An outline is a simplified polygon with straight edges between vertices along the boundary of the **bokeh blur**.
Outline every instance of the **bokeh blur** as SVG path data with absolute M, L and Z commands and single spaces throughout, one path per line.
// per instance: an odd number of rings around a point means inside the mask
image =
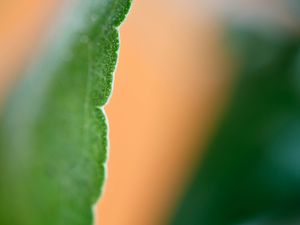
M 141 224 L 149 225 L 156 224 L 166 224 L 176 202 L 183 190 L 183 186 L 188 179 L 188 176 L 201 154 L 194 146 L 205 142 L 229 84 L 229 77 L 227 61 L 221 41 L 222 28 L 211 14 L 193 10 L 193 6 L 184 1 L 152 1 L 143 0 L 134 2 L 130 13 L 126 21 L 121 28 L 121 43 L 120 58 L 115 80 L 115 84 L 112 97 L 106 108 L 110 125 L 110 156 L 108 166 L 108 179 L 103 197 L 99 204 L 98 212 L 99 218 L 98 224 L 124 225 Z
M 120 57 L 115 77 L 113 94 L 105 109 L 110 123 L 110 154 L 108 164 L 108 177 L 103 195 L 96 209 L 96 225 L 173 225 L 299 224 L 300 200 L 300 145 L 299 46 L 299 5 L 298 1 L 265 0 L 135 0 L 126 20 L 120 29 L 121 41 Z M 4 102 L 9 92 L 19 78 L 18 74 L 38 47 L 44 31 L 59 10 L 59 1 L 14 0 L 0 2 L 0 82 L 0 103 Z

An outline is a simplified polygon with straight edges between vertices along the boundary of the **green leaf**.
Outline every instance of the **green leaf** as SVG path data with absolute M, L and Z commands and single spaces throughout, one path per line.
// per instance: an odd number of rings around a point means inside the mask
M 201 161 L 195 177 L 175 215 L 172 225 L 236 225 L 240 224 L 267 225 L 300 224 L 300 116 L 300 38 L 282 31 L 258 30 L 249 30 L 245 28 L 236 30 L 232 38 L 240 64 L 240 70 L 236 77 L 236 81 L 231 99 L 217 128 L 215 133 L 210 141 L 203 159 Z
M 7 102 L 1 114 L 0 131 L 0 225 L 90 225 L 93 221 L 93 206 L 99 197 L 105 177 L 105 163 L 107 158 L 108 132 L 106 118 L 102 108 L 110 96 L 113 80 L 113 74 L 117 60 L 119 45 L 117 28 L 123 20 L 129 9 L 131 0 L 75 0 L 69 2 L 61 18 L 57 19 L 57 26 L 52 30 L 51 37 L 47 39 L 45 52 L 39 60 L 31 66 L 24 79 L 16 89 Z

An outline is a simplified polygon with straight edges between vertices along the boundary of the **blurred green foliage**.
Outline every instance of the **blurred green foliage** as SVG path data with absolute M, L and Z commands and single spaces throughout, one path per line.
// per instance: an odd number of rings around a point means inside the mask
M 93 220 L 93 206 L 99 196 L 105 176 L 105 166 L 107 154 L 107 123 L 102 107 L 107 101 L 111 91 L 113 79 L 113 74 L 117 60 L 119 44 L 117 28 L 123 20 L 130 6 L 130 0 L 74 0 L 71 7 L 66 8 L 65 13 L 47 41 L 45 53 L 35 61 L 8 101 L 1 113 L 0 124 L 0 225 L 91 225 Z
M 203 158 L 199 164 L 198 170 L 183 200 L 175 214 L 172 225 L 237 225 L 241 224 L 262 225 L 292 225 L 300 224 L 300 37 L 296 34 L 281 30 L 276 30 L 269 29 L 263 30 L 246 27 L 237 27 L 230 31 L 231 42 L 233 47 L 234 57 L 240 66 L 238 71 L 232 95 L 213 136 L 210 140 Z

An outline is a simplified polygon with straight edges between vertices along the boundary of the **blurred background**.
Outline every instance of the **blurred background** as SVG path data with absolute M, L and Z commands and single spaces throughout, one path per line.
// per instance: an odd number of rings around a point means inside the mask
M 113 95 L 105 108 L 110 123 L 110 154 L 108 164 L 108 178 L 103 195 L 96 209 L 96 225 L 154 225 L 181 224 L 185 225 L 236 224 L 299 224 L 300 196 L 300 141 L 299 73 L 299 21 L 296 1 L 266 0 L 135 0 L 126 21 L 120 29 L 121 43 L 119 63 L 116 71 Z M 0 103 L 4 102 L 11 88 L 20 77 L 18 75 L 38 46 L 44 29 L 48 27 L 59 9 L 60 1 L 17 0 L 0 2 Z

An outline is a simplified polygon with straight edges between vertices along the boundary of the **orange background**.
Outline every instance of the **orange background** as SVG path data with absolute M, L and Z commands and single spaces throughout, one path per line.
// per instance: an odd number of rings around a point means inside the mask
M 203 144 L 209 133 L 227 85 L 226 60 L 222 50 L 221 36 L 222 30 L 215 18 L 203 11 L 202 17 L 195 19 L 195 15 L 191 15 L 188 8 L 184 8 L 174 2 L 155 0 L 140 0 L 134 2 L 130 13 L 126 21 L 121 28 L 121 43 L 120 58 L 115 80 L 115 85 L 112 98 L 106 108 L 110 124 L 110 138 L 111 142 L 110 157 L 108 164 L 108 180 L 103 197 L 100 202 L 98 210 L 98 224 L 111 225 L 161 225 L 166 224 L 179 197 L 195 163 L 199 156 L 199 152 L 194 151 L 195 145 Z
M 113 95 L 106 108 L 110 124 L 110 157 L 108 165 L 108 178 L 104 194 L 97 208 L 97 224 L 108 225 L 161 225 L 166 224 L 189 179 L 193 167 L 201 154 L 195 150 L 194 146 L 204 145 L 213 125 L 229 84 L 227 60 L 222 45 L 222 28 L 216 19 L 203 8 L 196 12 L 187 6 L 176 1 L 144 0 L 136 0 L 128 17 L 121 29 L 121 46 L 119 63 L 116 75 Z M 4 100 L 12 86 L 18 78 L 18 74 L 38 44 L 42 33 L 58 10 L 60 1 L 46 0 L 11 0 L 0 3 L 0 103 Z

